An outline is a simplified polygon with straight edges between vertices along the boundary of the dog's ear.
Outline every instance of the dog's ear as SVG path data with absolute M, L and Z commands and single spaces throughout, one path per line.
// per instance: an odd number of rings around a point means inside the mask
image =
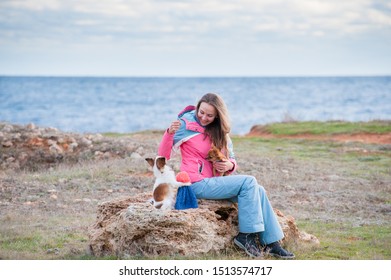
M 158 168 L 159 169 L 165 168 L 164 167 L 166 163 L 166 158 L 164 157 L 160 157 L 156 159 L 156 164 Z
M 154 165 L 154 159 L 152 158 L 145 158 L 145 159 L 152 168 Z

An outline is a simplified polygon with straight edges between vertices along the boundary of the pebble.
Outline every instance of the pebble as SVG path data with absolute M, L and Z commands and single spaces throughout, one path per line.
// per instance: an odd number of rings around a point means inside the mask
M 46 251 L 48 254 L 56 254 L 56 255 L 60 253 L 60 249 L 56 248 L 51 248 Z
M 2 141 L 2 146 L 5 147 L 7 147 L 8 148 L 13 146 L 13 143 L 10 141 L 4 141 L 3 143 Z
M 35 130 L 36 129 L 36 125 L 34 123 L 31 123 L 27 124 L 26 128 L 30 130 Z
M 134 159 L 138 159 L 143 157 L 139 154 L 140 153 L 135 152 L 133 152 L 130 157 L 130 158 Z

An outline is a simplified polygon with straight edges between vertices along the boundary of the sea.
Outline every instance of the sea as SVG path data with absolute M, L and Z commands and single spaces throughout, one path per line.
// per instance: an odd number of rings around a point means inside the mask
M 164 130 L 176 118 L 178 113 L 188 105 L 195 105 L 204 93 L 214 92 L 222 96 L 229 110 L 232 127 L 231 134 L 244 135 L 255 125 L 289 121 L 324 121 L 337 120 L 352 121 L 391 120 L 391 76 L 357 77 L 188 77 L 35 77 L 0 76 L 0 122 L 25 125 L 31 123 L 41 127 L 54 127 L 65 132 L 88 133 L 100 133 L 109 132 L 128 133 L 149 130 Z

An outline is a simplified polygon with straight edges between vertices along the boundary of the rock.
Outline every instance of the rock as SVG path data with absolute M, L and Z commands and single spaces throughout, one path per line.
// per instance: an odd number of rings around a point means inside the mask
M 104 153 L 100 151 L 95 151 L 94 155 L 95 157 L 99 157 L 103 156 Z
M 10 124 L 5 124 L 2 129 L 3 132 L 5 132 L 9 133 L 13 131 L 14 130 L 14 126 Z
M 163 212 L 154 208 L 148 201 L 151 196 L 150 192 L 138 195 L 106 202 L 99 205 L 96 223 L 89 230 L 90 247 L 92 254 L 97 256 L 114 255 L 122 257 L 132 255 L 143 255 L 147 256 L 164 255 L 173 255 L 178 254 L 188 256 L 192 256 L 205 253 L 218 252 L 232 246 L 232 239 L 237 233 L 237 209 L 236 204 L 221 200 L 199 200 L 199 209 L 175 210 Z M 319 242 L 316 237 L 299 231 L 292 217 L 285 217 L 281 211 L 276 210 L 277 216 L 285 234 L 284 242 L 296 242 L 303 241 L 318 244 Z
M 267 127 L 268 126 L 262 125 L 255 125 L 253 126 L 252 126 L 249 133 L 247 134 L 252 135 L 265 135 L 270 134 L 270 132 Z
M 14 157 L 10 157 L 6 159 L 6 162 L 10 163 L 15 161 L 15 158 Z
M 59 146 L 57 144 L 54 144 L 50 145 L 49 149 L 50 153 L 55 154 L 61 154 L 63 153 L 63 149 Z
M 8 148 L 13 146 L 13 143 L 12 142 L 8 140 L 9 141 L 6 141 L 2 142 L 2 146 Z
M 289 216 L 285 216 L 280 210 L 276 209 L 274 209 L 281 227 L 283 231 L 285 236 L 284 238 L 284 242 L 291 243 L 304 242 L 312 244 L 316 246 L 320 244 L 319 240 L 313 235 L 307 233 L 303 231 L 299 231 L 299 230 L 295 223 L 295 219 L 293 217 Z
M 78 146 L 77 142 L 71 142 L 68 146 L 68 150 L 71 152 L 73 152 Z
M 48 138 L 47 143 L 49 146 L 56 145 L 57 145 L 57 141 L 50 139 L 49 140 Z
M 12 140 L 15 141 L 20 141 L 21 137 L 21 133 L 15 133 L 13 134 L 12 135 Z
M 135 152 L 141 155 L 145 153 L 144 148 L 145 147 L 141 146 L 137 148 Z
M 81 140 L 81 144 L 85 146 L 91 146 L 92 145 L 92 141 L 88 139 L 85 137 L 84 136 Z
M 60 253 L 60 249 L 56 248 L 50 248 L 46 250 L 47 254 L 56 254 L 56 255 Z
M 130 156 L 130 158 L 134 159 L 138 159 L 143 157 L 139 154 L 140 153 L 135 152 L 133 152 Z
M 35 130 L 36 129 L 36 125 L 34 123 L 30 123 L 26 125 L 26 128 L 29 130 Z
M 104 137 L 103 136 L 103 135 L 98 133 L 98 134 L 91 135 L 90 139 L 94 142 L 101 141 L 102 141 Z

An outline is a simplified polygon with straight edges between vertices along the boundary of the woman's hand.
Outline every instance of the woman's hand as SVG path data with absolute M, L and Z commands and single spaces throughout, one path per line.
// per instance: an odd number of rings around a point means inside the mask
M 222 161 L 214 162 L 213 166 L 218 172 L 223 173 L 232 170 L 234 167 L 234 165 L 231 161 L 225 160 Z
M 168 131 L 170 134 L 174 134 L 177 130 L 178 131 L 181 125 L 181 122 L 178 120 L 174 121 L 173 121 L 170 126 L 168 130 Z

